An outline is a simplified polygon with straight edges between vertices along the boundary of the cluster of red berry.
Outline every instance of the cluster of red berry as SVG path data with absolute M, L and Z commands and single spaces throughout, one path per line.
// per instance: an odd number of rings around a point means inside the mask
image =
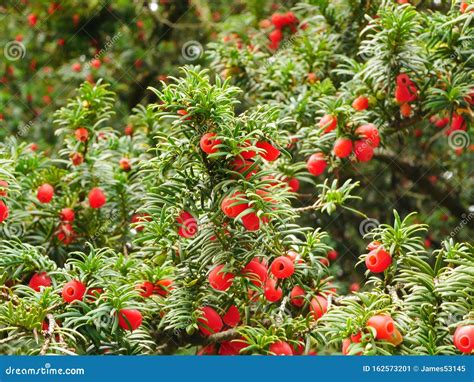
M 400 111 L 401 115 L 405 118 L 409 118 L 412 113 L 412 107 L 409 102 L 414 102 L 418 97 L 418 93 L 416 85 L 412 82 L 407 74 L 399 74 L 396 79 L 395 96 L 396 100 L 400 106 Z
M 349 137 L 341 137 L 336 140 L 333 147 L 333 152 L 336 157 L 341 158 L 349 157 L 353 152 L 358 162 L 366 162 L 371 160 L 374 154 L 374 148 L 378 147 L 380 143 L 380 139 L 379 132 L 376 126 L 372 124 L 366 124 L 358 127 L 355 131 L 355 141 Z M 307 168 L 309 172 L 315 176 L 321 175 L 325 170 L 328 164 L 324 153 L 318 152 L 311 155 L 307 162 Z M 321 119 L 319 123 L 320 128 L 324 129 L 322 133 L 327 133 L 336 129 L 338 122 L 337 117 L 332 115 L 324 115 Z
M 56 236 L 59 241 L 66 245 L 71 244 L 75 238 L 76 234 L 72 225 L 75 219 L 75 213 L 73 209 L 68 207 L 62 209 L 59 214 L 61 222 L 56 233 Z M 88 197 L 89 207 L 96 209 L 101 208 L 106 202 L 106 197 L 104 192 L 101 188 L 95 187 L 89 192 Z M 37 193 L 37 198 L 40 203 L 47 204 L 52 201 L 55 192 L 54 187 L 49 184 L 45 183 L 38 188 Z
M 62 289 L 62 297 L 64 302 L 70 304 L 76 301 L 83 301 L 85 296 L 87 296 L 86 301 L 91 302 L 95 300 L 104 291 L 100 288 L 88 288 L 84 283 L 77 279 L 73 279 L 65 284 Z M 142 322 L 142 315 L 139 310 L 133 309 L 120 309 L 117 314 L 119 326 L 125 330 L 129 330 L 132 331 L 138 328 Z M 51 287 L 52 281 L 46 272 L 41 272 L 33 275 L 28 285 L 38 293 L 42 288 Z
M 256 150 L 250 149 L 251 143 L 246 141 L 239 154 L 230 163 L 231 170 L 244 174 L 248 180 L 257 173 L 258 169 L 254 159 L 258 154 L 264 160 L 271 162 L 277 160 L 280 155 L 280 150 L 270 142 L 261 140 L 255 143 Z M 264 216 L 259 217 L 244 193 L 239 191 L 235 191 L 230 195 L 224 197 L 221 203 L 221 211 L 228 217 L 234 219 L 240 217 L 243 225 L 248 231 L 255 231 L 259 229 L 261 221 L 265 223 L 269 220 Z M 216 133 L 208 132 L 201 137 L 200 142 L 200 147 L 204 153 L 209 155 L 217 153 L 223 145 L 222 139 L 218 137 Z M 267 201 L 271 201 L 267 190 L 258 190 L 258 194 Z M 288 180 L 289 187 L 294 190 L 299 188 L 299 181 L 297 185 L 294 178 Z M 196 223 L 190 215 L 186 215 L 186 219 L 179 218 L 182 225 L 185 220 L 189 221 L 191 225 Z M 247 212 L 242 216 L 245 211 Z
M 272 304 L 282 299 L 283 291 L 279 285 L 279 280 L 283 280 L 291 278 L 295 272 L 295 264 L 301 264 L 305 262 L 295 251 L 289 251 L 286 255 L 275 258 L 268 268 L 265 260 L 255 258 L 250 261 L 244 268 L 240 270 L 239 275 L 247 279 L 258 288 L 262 288 L 264 298 Z M 231 327 L 237 326 L 240 322 L 240 312 L 236 306 L 232 305 L 221 319 L 218 313 L 211 307 L 207 306 L 200 309 L 202 314 L 198 320 L 200 331 L 207 336 L 216 333 L 222 330 L 225 324 Z M 226 265 L 217 265 L 209 271 L 208 280 L 211 287 L 220 291 L 226 291 L 233 285 L 236 275 L 226 270 Z M 327 298 L 321 295 L 315 295 L 309 302 L 309 309 L 315 321 L 320 318 L 326 313 L 328 306 Z M 301 285 L 295 285 L 290 292 L 290 301 L 293 306 L 300 308 L 304 306 L 308 293 Z M 276 354 L 280 354 L 280 345 L 287 349 L 279 340 L 278 345 L 270 346 L 269 351 Z M 257 298 L 255 290 L 251 290 L 248 295 L 253 299 Z M 294 349 L 287 354 L 294 354 Z M 242 340 L 240 340 L 238 345 L 242 345 Z M 228 352 L 230 350 L 225 347 Z
M 274 13 L 269 21 L 267 20 L 261 23 L 261 25 L 266 26 L 273 25 L 274 29 L 268 36 L 270 41 L 269 45 L 269 49 L 274 50 L 278 49 L 282 40 L 284 36 L 284 30 L 287 29 L 293 34 L 296 33 L 299 21 L 293 12 L 290 11 L 286 13 Z
M 0 199 L 0 223 L 7 219 L 9 215 L 9 211 L 8 207 L 3 200 Z M 5 180 L 0 180 L 0 198 L 2 197 L 6 197 L 8 194 L 8 182 L 4 181 Z

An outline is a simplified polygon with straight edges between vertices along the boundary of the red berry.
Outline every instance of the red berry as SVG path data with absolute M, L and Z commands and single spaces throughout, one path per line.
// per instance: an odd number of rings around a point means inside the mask
M 287 18 L 285 14 L 279 13 L 274 13 L 271 17 L 270 21 L 274 26 L 274 27 L 278 29 L 282 29 L 286 24 L 287 22 Z
M 355 142 L 354 148 L 354 152 L 357 159 L 361 162 L 366 162 L 371 160 L 373 156 L 374 153 L 373 148 L 367 141 L 363 140 L 359 140 Z
M 340 158 L 344 158 L 350 155 L 351 154 L 353 145 L 351 140 L 347 138 L 340 138 L 335 141 L 335 142 L 333 150 L 335 155 Z
M 289 356 L 293 355 L 293 351 L 291 347 L 287 342 L 281 341 L 277 341 L 270 345 L 269 350 L 269 351 L 275 355 Z
M 393 320 L 390 316 L 384 315 L 376 315 L 368 319 L 367 326 L 374 328 L 376 332 L 375 338 L 379 340 L 385 340 L 391 337 L 395 330 L 395 324 Z
M 355 130 L 356 135 L 357 135 L 361 138 L 367 142 L 373 147 L 378 147 L 380 143 L 380 139 L 379 132 L 376 126 L 372 124 L 366 124 L 359 127 Z
M 154 285 L 153 283 L 149 281 L 146 281 L 144 282 L 138 286 L 138 288 L 142 297 L 148 297 L 152 295 L 154 291 Z
M 215 138 L 218 135 L 214 133 L 206 133 L 201 137 L 200 142 L 200 146 L 203 151 L 208 154 L 216 153 L 219 150 L 216 146 L 222 143 L 220 140 Z
M 385 271 L 390 265 L 392 261 L 390 254 L 385 251 L 382 247 L 379 247 L 371 251 L 370 251 L 366 258 L 365 262 L 367 267 L 371 272 L 376 273 L 380 273 Z
M 241 350 L 248 346 L 249 344 L 243 339 L 234 339 L 236 340 L 227 341 L 223 341 L 220 346 L 219 353 L 217 354 L 222 355 L 239 355 Z
M 292 192 L 296 193 L 299 189 L 300 187 L 300 183 L 298 179 L 296 178 L 291 178 L 287 180 L 288 185 Z
M 270 31 L 269 38 L 270 42 L 269 47 L 270 49 L 275 50 L 279 48 L 280 41 L 283 39 L 283 34 L 281 30 L 280 29 L 276 29 L 271 32 Z
M 293 275 L 294 271 L 294 263 L 288 257 L 284 256 L 278 256 L 272 263 L 270 269 L 273 275 L 277 278 L 282 279 L 287 278 Z
M 0 180 L 0 197 L 3 196 L 3 197 L 7 196 L 8 192 L 7 193 L 8 187 L 8 183 L 6 181 L 2 180 Z
M 256 154 L 256 151 L 249 149 L 242 149 L 244 150 L 240 152 L 240 156 L 245 159 L 249 159 L 253 158 Z M 244 146 L 244 148 L 247 147 L 251 145 L 249 141 L 245 141 Z
M 234 327 L 238 326 L 241 320 L 240 313 L 238 309 L 235 305 L 231 305 L 225 314 L 222 319 L 225 324 L 229 326 Z
M 276 280 L 275 280 L 271 278 L 267 278 L 266 283 L 265 281 L 264 294 L 265 298 L 270 302 L 276 302 L 280 300 L 282 296 L 283 293 L 281 288 L 277 288 L 276 285 Z
M 360 289 L 360 284 L 356 282 L 355 282 L 351 284 L 349 288 L 351 292 L 358 292 Z
M 147 214 L 146 213 L 142 214 L 134 214 L 131 218 L 131 223 L 134 224 L 141 222 L 147 222 L 151 221 L 151 217 Z M 137 232 L 142 232 L 145 227 L 142 225 L 135 225 L 135 227 L 134 227 Z
M 32 276 L 29 283 L 29 287 L 38 292 L 40 291 L 41 287 L 47 287 L 51 286 L 51 279 L 47 274 L 46 272 L 40 272 L 42 273 L 37 273 Z
M 351 335 L 350 340 L 355 343 L 359 343 L 361 340 L 362 334 L 360 331 L 359 333 Z
M 367 250 L 371 251 L 375 249 L 376 249 L 382 245 L 379 241 L 373 241 L 369 243 L 367 247 Z
M 164 279 L 157 281 L 154 287 L 154 293 L 155 293 L 163 297 L 166 297 L 170 292 L 173 289 L 172 284 L 172 280 L 168 279 Z
M 234 277 L 233 273 L 225 272 L 221 272 L 225 265 L 219 265 L 214 267 L 210 273 L 208 277 L 209 282 L 212 287 L 217 290 L 224 291 L 228 289 L 232 285 Z
M 97 187 L 91 190 L 88 195 L 88 199 L 90 207 L 96 209 L 101 208 L 106 202 L 106 197 L 102 189 Z
M 139 310 L 133 309 L 121 309 L 118 313 L 119 325 L 122 329 L 132 331 L 136 330 L 142 323 L 142 315 Z
M 83 163 L 83 158 L 82 154 L 75 152 L 76 153 L 71 153 L 70 158 L 74 166 L 77 166 Z
M 243 193 L 237 191 L 230 196 L 224 198 L 221 204 L 221 209 L 225 215 L 231 218 L 235 218 L 249 207 L 247 199 Z
M 259 152 L 259 154 L 262 158 L 268 161 L 275 161 L 280 155 L 280 150 L 279 150 L 270 143 L 265 141 L 261 141 L 256 143 L 256 147 L 263 150 Z
M 210 344 L 205 346 L 204 346 L 195 354 L 199 356 L 210 355 L 214 355 L 216 354 L 215 349 L 216 351 L 215 346 L 217 346 L 213 343 Z
M 60 213 L 60 219 L 65 222 L 73 222 L 75 218 L 75 214 L 73 209 L 69 208 L 63 208 Z
M 177 114 L 182 116 L 186 116 L 188 113 L 185 109 L 181 109 L 177 111 Z
M 400 107 L 400 115 L 401 113 L 402 117 L 407 118 L 411 117 L 412 113 L 412 108 L 410 104 L 408 103 L 402 103 Z
M 292 290 L 290 294 L 290 300 L 293 305 L 297 307 L 301 307 L 304 305 L 305 301 L 304 296 L 305 298 L 306 293 L 304 289 L 297 285 L 292 289 Z
M 208 336 L 218 332 L 222 330 L 223 324 L 222 320 L 218 313 L 211 307 L 205 306 L 200 309 L 201 315 L 197 320 L 199 329 L 204 335 Z
M 88 140 L 89 134 L 88 130 L 85 128 L 82 127 L 75 130 L 75 136 L 77 140 L 81 142 L 85 142 Z
M 307 162 L 307 168 L 310 173 L 315 176 L 318 176 L 322 174 L 326 168 L 327 167 L 327 163 L 322 153 L 316 153 L 311 155 Z
M 363 96 L 360 96 L 354 100 L 352 104 L 352 107 L 357 110 L 359 111 L 366 110 L 369 106 L 369 101 L 367 97 Z
M 177 218 L 176 221 L 178 225 L 178 235 L 185 238 L 193 238 L 198 232 L 198 225 L 197 221 L 193 216 L 193 215 L 186 211 L 182 211 Z
M 312 84 L 316 82 L 318 78 L 316 74 L 313 72 L 311 72 L 307 74 L 307 78 L 308 82 Z
M 322 296 L 318 295 L 310 301 L 310 309 L 314 318 L 314 319 L 318 319 L 322 317 L 327 311 L 327 305 L 328 307 L 327 299 Z
M 86 291 L 86 287 L 83 283 L 78 280 L 73 280 L 65 284 L 62 290 L 62 296 L 64 301 L 68 303 L 70 303 L 76 300 L 82 300 Z
M 131 170 L 131 166 L 130 162 L 128 158 L 121 158 L 119 162 L 120 169 L 126 172 L 130 171 Z
M 98 59 L 93 59 L 91 62 L 91 66 L 96 69 L 99 69 L 101 65 L 101 61 Z
M 261 286 L 267 278 L 267 269 L 265 265 L 264 265 L 255 258 L 254 258 L 243 268 L 242 272 L 244 276 L 249 278 L 252 283 L 257 286 Z
M 132 136 L 134 131 L 133 126 L 131 125 L 127 125 L 124 130 L 124 134 L 128 136 Z
M 68 245 L 72 243 L 76 234 L 71 224 L 67 223 L 65 223 L 60 225 L 59 230 L 57 234 L 57 239 L 61 242 L 66 245 Z
M 37 22 L 38 18 L 39 17 L 35 14 L 31 14 L 27 16 L 28 22 L 30 26 L 35 26 Z
M 255 166 L 253 161 L 249 160 L 246 160 L 240 157 L 236 157 L 238 158 L 235 158 L 229 163 L 232 170 L 237 172 L 241 174 L 244 174 L 246 179 L 250 179 L 250 178 L 259 171 L 258 166 Z M 249 169 L 252 168 L 252 170 Z
M 71 68 L 73 68 L 71 69 L 75 72 L 80 72 L 81 70 L 81 64 L 79 63 L 74 63 Z
M 457 328 L 454 334 L 453 341 L 455 346 L 462 352 L 468 354 L 472 354 L 474 347 L 474 325 L 467 325 L 465 326 L 461 326 Z
M 417 89 L 414 83 L 409 79 L 408 75 L 404 74 L 399 74 L 396 81 L 397 85 L 395 89 L 395 97 L 398 103 L 402 104 L 415 101 L 417 98 Z
M 43 184 L 38 188 L 37 195 L 37 199 L 42 203 L 50 203 L 54 195 L 54 188 L 49 184 Z
M 87 290 L 86 296 L 88 296 L 89 297 L 85 300 L 89 302 L 94 301 L 100 297 L 100 296 L 104 291 L 103 289 L 98 287 L 94 287 Z
M 9 215 L 9 210 L 6 204 L 2 201 L 0 201 L 0 223 L 1 223 L 7 219 Z
M 336 129 L 338 121 L 337 117 L 329 114 L 327 114 L 323 116 L 319 122 L 319 126 L 320 128 L 324 128 L 324 133 L 327 133 Z
M 255 231 L 259 230 L 260 226 L 260 220 L 258 216 L 253 212 L 251 212 L 240 218 L 242 219 L 242 223 L 247 230 L 250 231 Z
M 336 260 L 338 256 L 338 252 L 335 250 L 330 250 L 327 254 L 328 259 L 332 261 L 335 261 Z
M 342 345 L 342 354 L 344 355 L 348 355 L 349 353 L 348 349 L 351 343 L 351 340 L 348 338 L 347 338 L 343 340 Z

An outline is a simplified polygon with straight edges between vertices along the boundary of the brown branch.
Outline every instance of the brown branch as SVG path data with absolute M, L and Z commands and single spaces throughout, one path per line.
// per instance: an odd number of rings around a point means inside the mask
M 56 323 L 52 314 L 48 314 L 47 316 L 48 322 L 49 323 L 48 328 L 45 332 L 45 341 L 42 346 L 40 351 L 40 355 L 45 355 L 49 347 L 51 340 L 56 324 Z

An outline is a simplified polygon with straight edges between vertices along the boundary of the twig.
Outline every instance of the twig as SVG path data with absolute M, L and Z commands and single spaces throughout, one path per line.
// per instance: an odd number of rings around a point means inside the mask
M 51 341 L 52 335 L 54 331 L 56 323 L 52 314 L 48 314 L 47 317 L 49 325 L 47 330 L 45 334 L 45 341 L 42 346 L 40 351 L 40 355 L 45 355 L 49 347 Z

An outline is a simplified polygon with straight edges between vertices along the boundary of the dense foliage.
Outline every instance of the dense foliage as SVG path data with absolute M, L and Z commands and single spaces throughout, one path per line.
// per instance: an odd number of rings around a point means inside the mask
M 0 352 L 12 354 L 347 354 L 471 354 L 474 346 L 474 249 L 469 242 L 473 228 L 472 126 L 474 122 L 474 6 L 467 2 L 448 2 L 339 1 L 311 0 L 279 6 L 263 0 L 238 3 L 230 10 L 225 2 L 177 1 L 145 6 L 140 2 L 92 4 L 81 10 L 53 3 L 47 7 L 25 3 L 4 7 L 13 17 L 0 20 L 9 32 L 1 41 L 27 54 L 18 60 L 4 49 L 4 75 L 0 90 L 3 140 L 0 144 Z

